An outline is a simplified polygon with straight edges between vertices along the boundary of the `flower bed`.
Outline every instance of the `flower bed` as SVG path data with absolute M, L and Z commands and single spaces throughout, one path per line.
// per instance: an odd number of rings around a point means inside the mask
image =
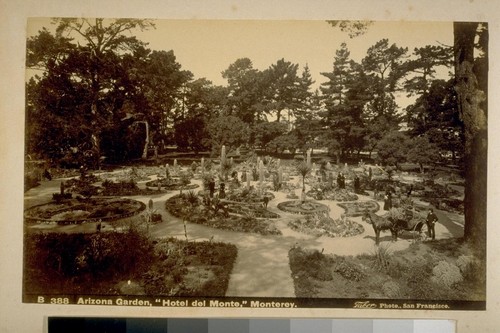
M 320 189 L 314 189 L 307 192 L 307 195 L 314 198 L 316 200 L 331 200 L 344 202 L 347 201 L 353 201 L 358 200 L 358 196 L 352 193 L 345 189 L 340 189 L 336 188 L 328 191 L 323 191 Z
M 31 222 L 54 222 L 60 224 L 77 224 L 85 222 L 102 221 L 107 221 L 116 220 L 136 215 L 143 211 L 147 206 L 143 203 L 135 200 L 127 199 L 106 198 L 94 199 L 86 201 L 79 201 L 75 199 L 71 199 L 60 203 L 53 202 L 46 204 L 38 205 L 25 210 L 24 215 L 26 221 Z
M 275 195 L 270 192 L 265 192 L 262 194 L 253 187 L 249 188 L 244 188 L 235 190 L 230 192 L 226 195 L 226 199 L 237 202 L 254 203 L 262 203 L 264 197 L 268 197 L 269 201 L 274 199 Z
M 332 219 L 333 218 L 317 215 L 309 215 L 304 218 L 290 221 L 288 224 L 293 230 L 318 237 L 322 236 L 335 237 L 349 237 L 364 233 L 364 227 L 358 223 L 346 218 Z
M 135 181 L 131 180 L 114 182 L 107 180 L 103 182 L 103 190 L 98 194 L 105 196 L 127 196 L 146 195 L 157 194 L 158 192 L 151 189 L 145 188 L 147 189 L 142 189 L 138 187 Z
M 185 199 L 180 195 L 176 195 L 166 200 L 165 207 L 168 212 L 176 217 L 185 218 L 190 222 L 204 225 L 215 228 L 239 232 L 244 232 L 257 233 L 263 235 L 281 235 L 281 231 L 277 229 L 271 221 L 262 218 L 274 218 L 278 215 L 271 212 L 269 212 L 262 207 L 255 209 L 248 208 L 247 210 L 238 209 L 236 214 L 235 210 L 238 204 L 232 206 L 234 208 L 229 208 L 227 202 L 221 201 L 217 203 L 214 202 L 209 206 L 199 204 L 192 208 L 192 210 L 187 215 L 184 209 L 186 205 Z
M 329 211 L 328 206 L 314 201 L 306 201 L 302 202 L 301 200 L 293 200 L 291 201 L 285 201 L 278 204 L 277 206 L 280 210 L 291 213 L 304 215 L 309 214 L 325 213 Z
M 220 229 L 238 232 L 244 232 L 255 233 L 266 236 L 267 235 L 282 235 L 281 231 L 275 227 L 272 221 L 265 219 L 258 219 L 254 217 L 246 216 L 243 217 L 231 215 L 228 217 L 224 217 L 218 216 L 210 219 L 199 215 L 191 220 L 191 222 L 204 225 L 215 228 Z
M 438 209 L 454 213 L 464 214 L 464 204 L 463 200 L 458 199 L 436 198 L 421 198 L 422 201 L 429 202 L 430 204 Z
M 377 212 L 380 208 L 379 204 L 375 201 L 368 201 L 357 202 L 347 203 L 338 203 L 336 204 L 345 209 L 345 215 L 351 217 L 362 216 L 366 211 L 367 210 L 371 212 Z
M 145 184 L 148 188 L 157 189 L 158 187 L 158 182 L 160 182 L 160 186 L 168 190 L 180 190 L 181 188 L 184 190 L 189 190 L 194 189 L 199 187 L 199 185 L 197 184 L 187 184 L 183 186 L 180 181 L 179 179 L 170 179 L 168 180 L 164 179 L 149 181 Z
M 127 181 L 131 180 L 136 181 L 142 181 L 149 180 L 151 176 L 159 174 L 165 174 L 165 169 L 158 167 L 152 167 L 142 166 L 140 167 L 133 167 L 129 169 L 119 171 L 111 173 L 106 173 L 99 175 L 103 179 L 107 179 L 117 181 Z
M 253 216 L 257 218 L 277 218 L 281 217 L 277 214 L 267 210 L 259 204 L 246 205 L 239 203 L 228 203 L 227 208 L 228 212 L 244 216 L 247 215 Z

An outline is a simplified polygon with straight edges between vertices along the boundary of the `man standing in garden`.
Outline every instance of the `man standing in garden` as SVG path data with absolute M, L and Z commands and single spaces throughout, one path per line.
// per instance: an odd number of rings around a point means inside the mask
M 439 220 L 433 211 L 433 209 L 431 208 L 428 213 L 427 217 L 426 222 L 428 229 L 428 233 L 432 240 L 435 240 L 435 223 Z
M 215 182 L 213 178 L 211 178 L 209 182 L 209 186 L 208 186 L 209 188 L 210 198 L 213 198 L 215 190 Z

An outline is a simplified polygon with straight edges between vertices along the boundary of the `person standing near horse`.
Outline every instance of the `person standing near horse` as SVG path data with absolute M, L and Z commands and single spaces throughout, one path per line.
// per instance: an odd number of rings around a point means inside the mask
M 392 194 L 390 190 L 388 189 L 384 197 L 384 207 L 383 209 L 387 211 L 391 209 L 392 207 Z
M 435 240 L 435 223 L 439 220 L 433 211 L 433 209 L 431 208 L 428 213 L 426 220 L 426 225 L 427 223 L 429 237 L 433 240 Z

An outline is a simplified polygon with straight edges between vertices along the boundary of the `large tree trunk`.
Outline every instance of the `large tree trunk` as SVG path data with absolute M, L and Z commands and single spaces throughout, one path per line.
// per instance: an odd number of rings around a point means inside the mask
M 455 22 L 454 27 L 454 45 L 456 89 L 458 97 L 459 114 L 464 124 L 465 144 L 465 167 L 466 183 L 464 203 L 465 213 L 464 238 L 483 254 L 486 250 L 486 237 L 487 163 L 487 122 L 485 110 L 481 108 L 481 104 L 484 100 L 484 92 L 479 89 L 478 81 L 474 72 L 474 42 L 479 23 L 469 23 Z

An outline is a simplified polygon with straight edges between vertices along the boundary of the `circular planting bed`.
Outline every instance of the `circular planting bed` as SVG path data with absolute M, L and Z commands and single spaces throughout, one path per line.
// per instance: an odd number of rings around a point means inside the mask
M 361 202 L 341 203 L 336 204 L 345 209 L 345 215 L 351 217 L 362 216 L 367 210 L 371 212 L 377 212 L 380 208 L 379 204 L 375 201 L 365 201 Z
M 305 215 L 310 214 L 327 213 L 329 210 L 328 206 L 318 202 L 312 201 L 306 201 L 302 202 L 301 200 L 295 200 L 291 201 L 285 201 L 278 204 L 277 206 L 280 210 L 291 213 Z
M 185 219 L 190 222 L 207 226 L 219 229 L 241 232 L 257 233 L 263 235 L 281 235 L 281 232 L 269 218 L 278 218 L 279 215 L 268 211 L 263 207 L 259 205 L 245 205 L 244 209 L 241 203 L 231 203 L 224 200 L 213 200 L 209 205 L 201 203 L 201 200 L 193 204 L 194 199 L 186 193 L 182 195 L 176 195 L 166 200 L 165 205 L 166 210 L 171 214 L 176 217 Z M 189 204 L 192 207 L 189 212 L 185 211 Z
M 77 224 L 85 222 L 106 221 L 116 220 L 136 215 L 143 211 L 147 206 L 143 203 L 132 199 L 116 198 L 92 198 L 92 199 L 81 201 L 74 199 L 61 202 L 52 202 L 45 204 L 35 206 L 25 210 L 24 215 L 26 221 L 35 223 L 40 222 L 52 222 L 60 224 Z

